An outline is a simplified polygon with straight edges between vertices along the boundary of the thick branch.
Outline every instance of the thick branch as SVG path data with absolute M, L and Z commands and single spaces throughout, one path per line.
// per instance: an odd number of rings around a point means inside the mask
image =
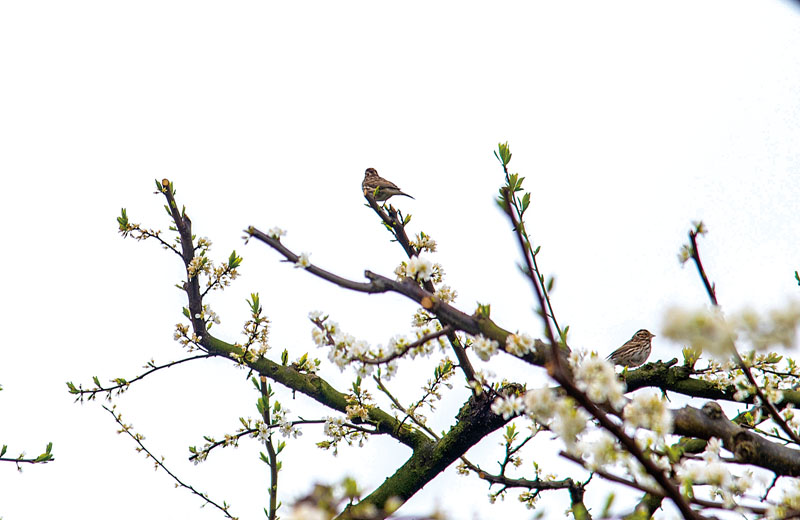
M 674 429 L 675 434 L 704 439 L 719 438 L 727 450 L 731 451 L 738 462 L 762 467 L 783 476 L 800 476 L 800 451 L 771 442 L 755 433 L 732 422 L 725 416 L 719 404 L 709 401 L 701 410 L 687 406 L 673 411 Z
M 253 361 L 244 361 L 245 365 L 262 375 L 271 379 L 293 390 L 304 394 L 329 408 L 345 413 L 348 403 L 346 394 L 338 391 L 323 379 L 314 374 L 301 373 L 291 366 L 285 366 L 274 362 L 266 358 L 259 358 Z M 413 449 L 430 444 L 431 440 L 420 431 L 404 426 L 391 415 L 376 407 L 370 407 L 368 423 L 374 424 L 378 433 L 387 434 Z M 233 359 L 244 354 L 242 349 L 207 334 L 205 340 L 210 351 Z
M 493 413 L 490 408 L 494 398 L 487 393 L 483 393 L 477 396 L 473 395 L 460 411 L 455 425 L 437 442 L 415 449 L 411 457 L 391 476 L 386 479 L 378 488 L 356 505 L 350 506 L 338 517 L 340 520 L 360 518 L 361 514 L 374 508 L 381 510 L 390 498 L 397 497 L 404 502 L 486 436 L 505 425 L 508 421 L 500 415 Z M 517 384 L 503 389 L 507 392 L 515 392 L 522 389 Z M 385 515 L 371 518 L 385 518 Z
M 369 271 L 365 271 L 365 277 L 369 279 L 369 283 L 357 282 L 346 279 L 310 264 L 306 270 L 312 274 L 343 288 L 366 293 L 378 293 L 393 292 L 403 295 L 419 304 L 425 309 L 435 315 L 443 325 L 475 335 L 481 334 L 498 342 L 503 350 L 510 332 L 500 327 L 488 318 L 483 316 L 470 316 L 445 302 L 410 278 L 397 281 Z M 299 257 L 280 242 L 251 226 L 246 232 L 273 248 L 291 262 L 296 262 Z M 518 358 L 530 364 L 544 367 L 551 354 L 548 346 L 537 340 L 534 352 Z

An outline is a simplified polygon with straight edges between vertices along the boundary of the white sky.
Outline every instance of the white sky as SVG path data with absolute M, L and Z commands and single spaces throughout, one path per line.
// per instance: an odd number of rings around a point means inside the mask
M 725 309 L 778 307 L 796 293 L 800 152 L 800 16 L 791 4 L 776 1 L 544 3 L 516 2 L 381 3 L 41 2 L 0 3 L 0 148 L 3 297 L 0 302 L 4 339 L 0 355 L 0 443 L 34 456 L 51 440 L 57 462 L 16 473 L 11 465 L 0 466 L 0 515 L 7 520 L 31 518 L 220 518 L 143 459 L 98 404 L 74 405 L 64 382 L 91 384 L 91 378 L 133 377 L 149 358 L 162 363 L 183 356 L 171 335 L 185 301 L 173 286 L 182 276 L 177 259 L 152 244 L 121 240 L 116 233 L 118 209 L 126 206 L 132 221 L 166 230 L 163 199 L 152 195 L 155 177 L 172 179 L 199 235 L 209 237 L 220 262 L 235 248 L 244 258 L 240 280 L 209 300 L 224 322 L 214 332 L 232 342 L 247 316 L 244 298 L 259 291 L 272 326 L 274 356 L 287 347 L 293 359 L 312 349 L 307 312 L 323 309 L 354 335 L 377 344 L 407 330 L 415 306 L 399 296 L 348 294 L 278 261 L 279 256 L 256 242 L 244 247 L 241 230 L 247 226 L 287 228 L 286 244 L 326 269 L 359 280 L 364 268 L 390 275 L 403 253 L 363 203 L 359 182 L 370 165 L 417 198 L 396 200 L 413 218 L 410 230 L 431 233 L 460 308 L 471 313 L 477 302 L 492 304 L 492 317 L 505 328 L 540 334 L 529 288 L 515 270 L 518 253 L 507 223 L 492 201 L 503 175 L 491 152 L 499 140 L 511 142 L 513 170 L 523 174 L 534 199 L 529 221 L 544 270 L 557 276 L 554 303 L 559 320 L 571 326 L 571 344 L 608 353 L 644 326 L 659 335 L 663 311 L 671 305 L 700 306 L 707 300 L 693 268 L 681 269 L 675 257 L 692 220 L 704 219 L 711 231 L 700 247 Z M 252 440 L 236 450 L 218 451 L 200 468 L 187 463 L 187 447 L 236 429 L 239 416 L 254 416 L 256 395 L 242 373 L 221 360 L 176 368 L 147 379 L 116 401 L 124 415 L 179 475 L 217 500 L 228 500 L 241 518 L 259 518 L 266 501 L 267 474 Z M 346 472 L 370 490 L 409 455 L 391 439 L 373 438 L 364 450 L 343 449 L 337 459 L 315 449 L 322 428 L 311 427 L 285 450 L 280 497 L 288 503 L 318 481 L 333 482 Z M 501 510 L 487 506 L 483 482 L 456 477 L 452 467 L 410 502 L 407 511 L 425 512 L 438 502 L 456 518 L 491 517 Z M 408 362 L 393 389 L 408 403 L 432 371 L 431 359 Z M 498 361 L 486 368 L 534 386 L 543 382 L 542 371 Z M 283 405 L 308 418 L 326 414 L 305 399 L 277 390 Z M 449 427 L 464 394 L 460 393 L 441 405 L 431 423 L 438 429 Z M 500 453 L 493 438 L 469 455 L 491 469 Z M 681 349 L 658 336 L 652 359 L 669 359 Z M 346 391 L 348 378 L 326 365 L 321 374 Z M 587 494 L 587 506 L 601 508 L 606 489 Z M 558 461 L 544 470 L 574 475 L 572 464 Z M 565 502 L 559 498 L 547 511 L 559 517 Z M 509 510 L 524 516 L 511 495 Z

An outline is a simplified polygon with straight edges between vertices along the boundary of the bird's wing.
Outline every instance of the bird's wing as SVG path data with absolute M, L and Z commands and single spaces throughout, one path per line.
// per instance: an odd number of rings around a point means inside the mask
M 380 178 L 375 180 L 374 184 L 376 187 L 383 188 L 391 188 L 399 190 L 399 187 L 390 181 L 387 180 L 382 178 Z

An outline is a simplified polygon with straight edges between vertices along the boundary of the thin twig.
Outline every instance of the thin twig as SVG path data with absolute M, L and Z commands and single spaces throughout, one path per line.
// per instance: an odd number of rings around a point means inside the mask
M 413 413 L 408 411 L 387 388 L 379 377 L 373 375 L 373 379 L 376 383 L 379 389 L 388 397 L 395 407 L 405 415 L 404 419 L 398 423 L 398 428 L 402 427 L 406 417 L 408 418 L 421 429 L 430 435 L 434 440 L 439 441 L 440 437 L 429 427 L 424 423 L 418 420 Z
M 800 445 L 800 437 L 788 425 L 772 402 L 767 398 L 756 381 L 749 367 L 741 357 L 732 338 L 730 340 L 730 350 L 737 364 L 753 387 L 762 404 L 767 410 L 774 422 L 779 425 L 780 429 L 789 436 L 794 443 Z M 719 307 L 715 292 L 715 284 L 710 282 L 702 264 L 696 238 L 699 233 L 700 224 L 697 229 L 688 231 L 691 242 L 691 249 L 690 253 L 699 273 L 711 301 L 714 307 Z
M 144 452 L 148 457 L 152 458 L 156 465 L 163 470 L 180 486 L 188 490 L 193 494 L 197 495 L 207 503 L 217 508 L 227 517 L 231 519 L 236 520 L 228 511 L 230 506 L 224 502 L 222 506 L 212 500 L 204 493 L 199 492 L 192 486 L 185 483 L 168 469 L 159 458 L 147 449 L 141 441 L 141 436 L 137 434 L 133 434 L 130 427 L 122 422 L 120 417 L 114 410 L 103 405 L 102 407 L 112 415 L 117 423 L 121 428 L 118 433 L 125 433 L 139 446 L 139 450 Z
M 585 469 L 599 475 L 609 481 L 618 483 L 658 497 L 667 497 L 663 492 L 648 486 L 634 482 L 605 471 L 599 468 L 589 468 L 585 462 L 580 458 L 566 452 L 561 451 L 559 455 L 580 465 Z M 726 510 L 735 509 L 719 503 L 694 497 L 690 499 L 691 503 L 707 508 Z M 767 508 L 755 506 L 736 504 L 735 508 L 745 508 L 756 514 L 766 514 Z
M 95 394 L 108 392 L 109 393 L 122 388 L 125 388 L 138 381 L 143 379 L 149 375 L 160 370 L 178 365 L 188 361 L 207 358 L 211 357 L 215 357 L 215 354 L 204 354 L 175 361 L 159 366 L 153 366 L 153 368 L 137 376 L 129 381 L 125 380 L 125 383 L 120 383 L 110 387 L 100 387 L 89 390 L 85 390 L 78 388 L 69 392 L 80 396 L 76 400 L 80 399 L 85 394 L 90 394 L 89 399 L 91 399 Z M 118 379 L 113 380 L 117 381 Z
M 529 254 L 530 258 L 527 272 L 523 271 L 526 276 L 536 276 L 547 306 L 547 311 L 546 316 L 552 320 L 560 338 L 563 337 L 563 332 L 557 321 L 550 298 L 549 292 L 543 282 L 544 278 L 540 271 L 537 260 L 538 251 L 534 252 L 530 238 L 526 230 L 522 217 L 525 209 L 519 207 L 516 197 L 510 196 L 510 202 L 517 214 L 519 229 L 515 229 L 524 238 L 526 261 Z M 507 164 L 501 162 L 507 181 L 509 178 L 509 173 Z
M 511 220 L 530 274 L 530 278 L 534 289 L 545 324 L 545 330 L 547 337 L 551 344 L 551 363 L 548 367 L 548 372 L 564 389 L 575 400 L 597 420 L 602 426 L 618 439 L 625 448 L 629 452 L 635 457 L 664 490 L 668 498 L 672 500 L 686 519 L 695 519 L 697 515 L 683 498 L 678 489 L 644 452 L 639 447 L 635 440 L 628 436 L 621 427 L 614 422 L 583 392 L 578 389 L 562 367 L 562 362 L 559 355 L 559 343 L 555 340 L 549 320 L 545 318 L 546 303 L 543 296 L 539 282 L 534 273 L 532 264 L 526 250 L 525 243 L 511 205 L 509 188 L 502 188 L 505 210 Z
M 715 284 L 711 283 L 708 278 L 703 267 L 699 254 L 696 237 L 700 234 L 698 229 L 688 231 L 691 244 L 691 256 L 694 261 L 700 276 L 711 301 L 714 306 L 718 306 L 715 290 Z
M 269 512 L 268 516 L 269 520 L 276 520 L 278 507 L 277 500 L 278 472 L 278 465 L 277 454 L 272 441 L 272 430 L 264 441 L 269 457 L 270 478 L 269 495 Z M 269 397 L 269 391 L 265 376 L 260 376 L 260 390 L 262 397 L 262 418 L 265 425 L 271 425 Z

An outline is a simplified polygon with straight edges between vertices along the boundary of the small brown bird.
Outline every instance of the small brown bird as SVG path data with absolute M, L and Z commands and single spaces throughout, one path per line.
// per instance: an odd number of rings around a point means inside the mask
M 632 367 L 636 367 L 642 365 L 648 358 L 651 352 L 651 339 L 656 336 L 645 329 L 641 329 L 634 334 L 632 338 L 619 348 L 610 354 L 606 359 L 617 365 Z
M 373 168 L 367 168 L 365 172 L 365 176 L 362 182 L 362 188 L 365 194 L 368 194 L 374 197 L 376 201 L 384 201 L 395 195 L 400 195 L 409 197 L 413 199 L 413 197 L 403 192 L 393 183 L 379 176 L 377 170 Z

